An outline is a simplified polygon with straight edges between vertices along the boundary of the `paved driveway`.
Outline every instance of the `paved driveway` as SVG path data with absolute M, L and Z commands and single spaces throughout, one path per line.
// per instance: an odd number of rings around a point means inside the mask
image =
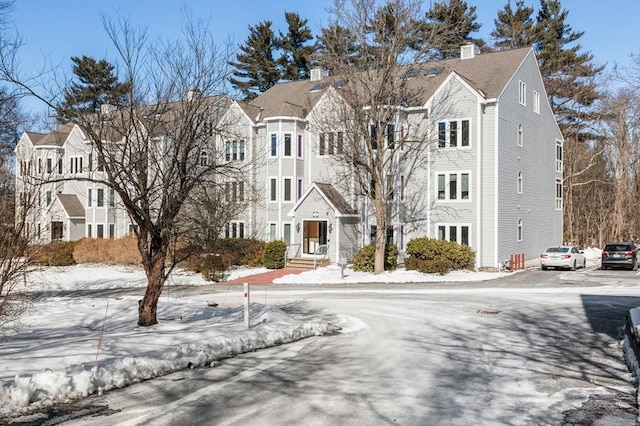
M 57 412 L 72 424 L 144 424 L 181 425 L 185 424 L 264 425 L 374 425 L 391 424 L 414 425 L 494 425 L 633 424 L 637 413 L 632 379 L 625 366 L 619 344 L 626 310 L 640 305 L 637 276 L 621 271 L 589 271 L 574 273 L 533 271 L 503 281 L 452 285 L 380 285 L 288 287 L 270 286 L 267 303 L 280 305 L 287 312 L 301 316 L 326 316 L 344 328 L 340 334 L 315 338 L 226 360 L 217 367 L 177 373 L 62 408 Z

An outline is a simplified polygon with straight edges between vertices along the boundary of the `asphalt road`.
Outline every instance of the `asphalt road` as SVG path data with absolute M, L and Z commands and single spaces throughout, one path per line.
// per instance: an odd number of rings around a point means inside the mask
M 640 275 L 629 271 L 586 270 L 575 273 L 532 271 L 484 283 L 327 286 L 273 286 L 255 289 L 253 301 L 259 302 L 263 291 L 265 300 L 296 316 L 324 316 L 342 327 L 342 332 L 331 336 L 318 337 L 225 360 L 215 367 L 180 372 L 50 410 L 45 417 L 32 417 L 29 424 L 218 425 L 503 425 L 634 424 L 637 413 L 633 380 L 624 363 L 620 342 L 624 317 L 629 308 L 640 306 Z M 222 286 L 216 288 L 221 298 L 229 291 Z M 186 294 L 204 289 L 182 289 Z

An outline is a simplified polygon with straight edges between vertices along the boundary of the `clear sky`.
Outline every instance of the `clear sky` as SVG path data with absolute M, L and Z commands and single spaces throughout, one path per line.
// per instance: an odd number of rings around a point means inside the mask
M 26 42 L 20 55 L 23 71 L 29 73 L 37 72 L 44 64 L 60 64 L 69 69 L 71 65 L 70 57 L 85 55 L 113 60 L 114 51 L 102 26 L 101 16 L 127 18 L 134 24 L 147 28 L 149 36 L 176 37 L 184 26 L 186 9 L 194 17 L 202 17 L 210 22 L 210 30 L 222 40 L 231 37 L 236 45 L 242 44 L 248 35 L 248 26 L 271 19 L 275 31 L 286 31 L 284 11 L 296 11 L 306 20 L 315 35 L 327 22 L 326 8 L 332 4 L 332 0 L 202 0 L 181 1 L 159 0 L 17 0 L 11 20 Z M 607 64 L 609 69 L 616 63 L 624 66 L 629 63 L 629 54 L 640 55 L 640 0 L 562 0 L 562 6 L 569 11 L 568 23 L 574 31 L 585 31 L 584 36 L 580 40 L 583 50 L 593 53 L 595 64 Z M 508 0 L 466 0 L 470 6 L 476 6 L 478 21 L 482 26 L 479 36 L 491 44 L 489 34 L 494 27 L 497 11 L 503 9 Z M 538 9 L 539 0 L 525 0 L 526 4 Z M 425 0 L 425 7 L 429 7 L 433 0 Z

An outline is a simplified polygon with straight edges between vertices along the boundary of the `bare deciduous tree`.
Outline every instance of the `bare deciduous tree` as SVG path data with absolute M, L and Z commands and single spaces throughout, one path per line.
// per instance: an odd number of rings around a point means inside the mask
M 179 259 L 170 254 L 171 244 L 182 230 L 179 225 L 180 215 L 192 191 L 199 187 L 217 184 L 224 177 L 234 176 L 241 172 L 236 162 L 226 160 L 221 148 L 223 139 L 232 138 L 232 124 L 238 121 L 229 114 L 230 99 L 224 95 L 229 72 L 227 61 L 230 55 L 230 44 L 217 45 L 203 22 L 189 22 L 181 40 L 149 42 L 145 33 L 132 27 L 127 21 L 104 21 L 105 28 L 119 56 L 117 63 L 129 88 L 127 108 L 118 109 L 105 106 L 100 114 L 87 115 L 78 112 L 56 109 L 64 90 L 39 92 L 37 86 L 16 74 L 15 55 L 4 48 L 1 53 L 1 70 L 5 78 L 29 94 L 39 98 L 58 114 L 64 114 L 70 122 L 78 126 L 86 137 L 86 155 L 90 158 L 89 173 L 67 179 L 90 181 L 114 189 L 133 224 L 143 265 L 148 281 L 144 296 L 139 303 L 138 324 L 142 326 L 157 324 L 157 304 L 167 277 Z M 208 161 L 201 161 L 204 155 Z
M 336 1 L 331 12 L 330 28 L 339 28 L 349 35 L 350 54 L 346 55 L 342 39 L 325 38 L 317 62 L 331 71 L 334 88 L 328 92 L 330 108 L 318 108 L 313 120 L 320 136 L 320 149 L 326 149 L 335 166 L 337 181 L 350 192 L 362 197 L 365 206 L 370 206 L 375 220 L 375 273 L 383 272 L 388 225 L 400 214 L 404 223 L 419 220 L 403 207 L 410 207 L 418 211 L 427 211 L 417 200 L 400 205 L 403 189 L 420 177 L 414 171 L 425 167 L 435 139 L 431 124 L 444 115 L 438 108 L 445 108 L 446 102 L 435 103 L 429 115 L 425 103 L 424 88 L 414 78 L 425 73 L 424 65 L 417 64 L 432 44 L 425 42 L 419 50 L 409 47 L 418 34 L 414 19 L 421 13 L 422 2 L 400 0 L 387 2 L 383 7 L 373 0 Z

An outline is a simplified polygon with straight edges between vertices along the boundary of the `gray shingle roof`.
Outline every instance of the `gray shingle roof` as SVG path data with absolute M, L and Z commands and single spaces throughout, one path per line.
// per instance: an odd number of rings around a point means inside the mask
M 316 186 L 335 208 L 340 215 L 353 215 L 357 214 L 357 211 L 351 207 L 351 205 L 347 202 L 336 188 L 332 184 L 317 182 L 313 182 Z
M 86 214 L 85 209 L 80 201 L 76 195 L 72 194 L 56 194 L 62 206 L 67 214 L 71 218 L 85 218 Z
M 59 127 L 55 130 L 45 135 L 40 137 L 36 137 L 37 140 L 32 139 L 34 146 L 63 146 L 70 133 L 74 126 L 74 123 L 68 123 Z M 29 133 L 30 137 L 35 133 Z
M 479 54 L 472 58 L 463 60 L 458 58 L 441 61 L 409 65 L 398 68 L 398 73 L 407 76 L 411 76 L 408 81 L 408 87 L 420 95 L 411 100 L 412 104 L 407 106 L 423 106 L 453 71 L 457 74 L 476 90 L 481 90 L 487 98 L 497 98 L 527 55 L 533 51 L 529 47 L 517 49 Z M 331 85 L 341 80 L 340 76 L 329 76 L 319 81 L 303 80 L 276 84 L 248 104 L 262 110 L 261 117 L 290 116 L 303 118 L 310 112 L 321 97 Z

